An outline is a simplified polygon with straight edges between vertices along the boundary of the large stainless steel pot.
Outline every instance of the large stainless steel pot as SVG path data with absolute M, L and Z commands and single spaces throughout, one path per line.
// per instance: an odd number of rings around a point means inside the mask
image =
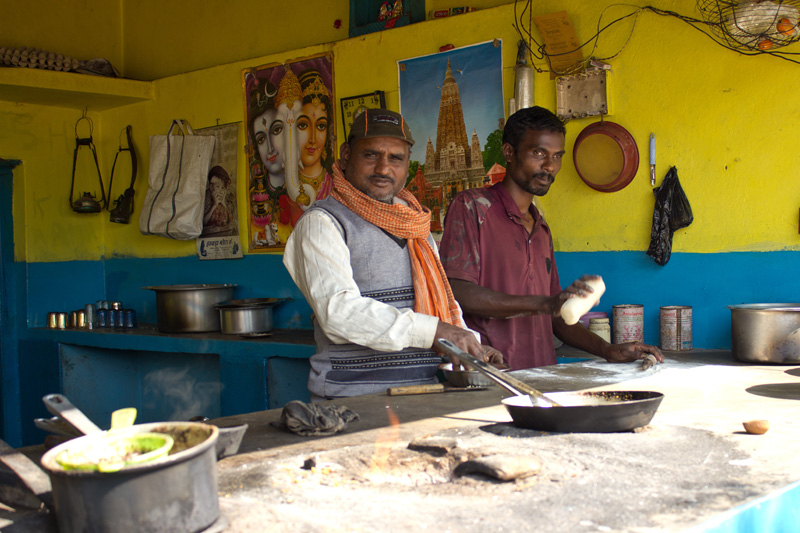
M 171 285 L 142 287 L 156 292 L 158 328 L 161 332 L 170 333 L 201 332 L 220 331 L 220 325 L 219 313 L 215 308 L 216 304 L 232 299 L 236 284 L 196 284 L 192 285 Z
M 233 300 L 216 304 L 219 314 L 221 332 L 228 334 L 239 334 L 262 333 L 271 331 L 273 327 L 273 307 L 285 301 L 283 298 L 252 298 L 248 299 Z
M 191 533 L 206 530 L 220 519 L 215 446 L 220 432 L 216 426 L 193 422 L 161 422 L 132 426 L 129 431 L 165 433 L 173 437 L 175 443 L 168 457 L 154 462 L 127 467 L 117 472 L 103 472 L 80 470 L 65 470 L 54 458 L 70 445 L 69 441 L 46 452 L 41 461 L 51 480 L 53 497 L 59 529 L 62 533 L 75 532 L 141 531 L 172 533 L 182 532 Z
M 733 357 L 740 361 L 767 364 L 800 364 L 800 303 L 760 303 L 728 306 L 731 310 L 731 346 Z

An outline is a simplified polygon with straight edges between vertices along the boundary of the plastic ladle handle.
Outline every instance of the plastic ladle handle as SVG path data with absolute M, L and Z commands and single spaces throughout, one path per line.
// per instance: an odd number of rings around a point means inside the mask
M 134 423 L 137 416 L 137 409 L 133 407 L 124 408 L 113 411 L 111 415 L 111 430 L 131 427 Z

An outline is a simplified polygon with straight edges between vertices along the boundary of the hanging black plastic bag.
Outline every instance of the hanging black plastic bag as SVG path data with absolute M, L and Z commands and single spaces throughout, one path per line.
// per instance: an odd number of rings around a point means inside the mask
M 652 225 L 650 246 L 647 251 L 647 255 L 651 256 L 658 264 L 663 266 L 668 262 L 671 255 L 672 239 L 675 231 L 688 226 L 693 222 L 693 216 L 690 204 L 679 182 L 676 167 L 671 167 L 660 187 L 656 187 L 653 191 L 656 198 Z

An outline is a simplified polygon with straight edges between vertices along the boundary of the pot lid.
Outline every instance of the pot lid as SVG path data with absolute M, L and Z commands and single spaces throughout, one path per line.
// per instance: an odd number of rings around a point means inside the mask
M 619 191 L 630 183 L 638 170 L 639 162 L 639 155 L 637 146 L 631 134 L 623 127 L 613 122 L 600 120 L 602 121 L 588 125 L 578 136 L 573 149 L 573 159 L 576 170 L 581 178 L 589 187 L 602 192 L 612 192 Z
M 271 307 L 292 299 L 290 298 L 251 298 L 247 299 L 232 300 L 219 303 L 214 306 L 218 309 L 250 309 Z
M 204 290 L 228 288 L 237 287 L 237 284 L 186 284 L 184 285 L 173 285 L 151 286 L 142 287 L 142 289 L 158 291 L 181 291 Z
M 755 304 L 747 304 L 731 305 L 727 307 L 733 310 L 768 311 L 800 311 L 800 303 L 759 303 Z

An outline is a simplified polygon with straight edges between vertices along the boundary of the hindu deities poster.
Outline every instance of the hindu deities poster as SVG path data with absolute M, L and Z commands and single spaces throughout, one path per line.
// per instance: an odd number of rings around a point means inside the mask
M 246 124 L 245 152 L 248 164 L 249 230 L 249 251 L 266 251 L 282 249 L 297 220 L 314 202 L 329 195 L 332 188 L 332 166 L 335 160 L 335 121 L 333 81 L 333 59 L 330 53 L 283 63 L 250 68 L 242 70 Z
M 505 115 L 502 81 L 502 44 L 500 40 L 492 41 L 421 57 L 398 61 L 398 69 L 401 112 L 409 124 L 416 142 L 412 150 L 408 188 L 423 204 L 431 209 L 431 231 L 440 232 L 449 201 L 458 192 L 465 189 L 484 186 L 492 182 L 487 172 L 497 160 Z

